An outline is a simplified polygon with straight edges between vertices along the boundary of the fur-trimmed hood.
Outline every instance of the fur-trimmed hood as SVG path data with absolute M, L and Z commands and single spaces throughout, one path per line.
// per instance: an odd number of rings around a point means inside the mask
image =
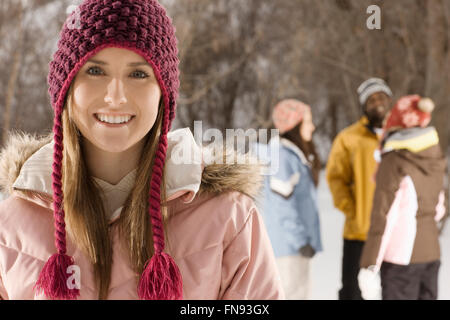
M 166 191 L 169 200 L 182 197 L 185 202 L 191 202 L 196 195 L 207 193 L 218 194 L 229 191 L 237 191 L 247 195 L 254 199 L 258 197 L 261 191 L 263 180 L 261 168 L 255 161 L 250 161 L 248 155 L 244 156 L 248 161 L 243 164 L 236 163 L 230 164 L 225 161 L 218 160 L 240 157 L 233 151 L 220 149 L 202 148 L 197 145 L 189 128 L 184 128 L 173 131 L 168 134 L 168 147 L 165 170 L 166 176 Z M 52 201 L 51 175 L 52 171 L 53 153 L 54 142 L 52 136 L 40 136 L 15 132 L 10 133 L 6 144 L 0 152 L 0 192 L 9 195 L 19 190 L 20 195 L 48 207 Z M 172 155 L 180 155 L 180 151 L 189 153 L 193 161 L 187 163 Z M 209 161 L 205 162 L 206 154 Z

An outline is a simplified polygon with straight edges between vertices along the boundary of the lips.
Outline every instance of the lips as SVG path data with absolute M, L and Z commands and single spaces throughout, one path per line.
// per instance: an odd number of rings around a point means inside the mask
M 122 123 L 109 123 L 101 121 L 97 115 L 98 114 L 94 114 L 94 119 L 99 123 L 105 126 L 110 127 L 120 127 L 129 125 L 134 119 L 137 116 L 133 115 L 121 115 L 124 116 L 131 116 L 130 120 L 128 122 Z M 117 116 L 121 116 L 119 115 L 114 115 Z

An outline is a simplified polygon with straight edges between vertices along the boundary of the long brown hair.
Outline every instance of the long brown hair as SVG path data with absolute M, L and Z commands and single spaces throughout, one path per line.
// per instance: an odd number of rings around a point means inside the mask
M 71 86 L 68 92 L 62 116 L 63 120 L 64 149 L 63 154 L 63 177 L 64 205 L 68 234 L 87 256 L 93 265 L 95 280 L 99 299 L 107 299 L 111 278 L 112 256 L 112 228 L 118 228 L 121 244 L 127 249 L 132 267 L 137 274 L 141 274 L 147 261 L 153 254 L 153 242 L 151 228 L 151 223 L 148 212 L 148 198 L 152 168 L 159 139 L 163 117 L 163 106 L 161 102 L 155 124 L 144 139 L 146 139 L 137 170 L 135 184 L 125 202 L 120 217 L 111 225 L 103 204 L 100 187 L 91 176 L 85 160 L 81 143 L 81 134 L 71 118 L 73 87 Z M 165 188 L 165 179 L 164 174 L 161 185 L 161 199 L 162 205 L 166 200 Z M 167 216 L 167 208 L 161 205 L 164 223 Z
M 310 164 L 313 180 L 316 187 L 318 186 L 319 180 L 319 174 L 322 167 L 320 159 L 318 154 L 316 151 L 315 145 L 312 139 L 308 142 L 301 137 L 300 130 L 302 123 L 301 121 L 300 123 L 290 130 L 282 134 L 281 137 L 286 139 L 294 143 L 304 154 L 307 160 Z

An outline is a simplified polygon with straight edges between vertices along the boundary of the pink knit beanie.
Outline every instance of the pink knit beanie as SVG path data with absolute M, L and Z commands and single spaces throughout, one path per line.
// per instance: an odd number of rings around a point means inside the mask
M 138 294 L 140 299 L 182 299 L 182 281 L 180 271 L 172 258 L 164 250 L 165 244 L 160 207 L 160 187 L 167 148 L 167 134 L 174 118 L 179 85 L 178 55 L 177 44 L 171 19 L 167 16 L 163 7 L 155 0 L 85 0 L 67 19 L 60 34 L 57 51 L 49 65 L 48 81 L 52 107 L 54 108 L 54 155 L 52 181 L 55 230 L 55 241 L 57 252 L 49 258 L 40 274 L 35 286 L 38 292 L 42 291 L 49 299 L 75 299 L 80 294 L 78 289 L 69 289 L 66 283 L 69 275 L 66 271 L 69 266 L 74 264 L 73 258 L 66 254 L 66 235 L 64 218 L 62 180 L 63 135 L 62 124 L 62 113 L 67 92 L 75 76 L 88 59 L 103 49 L 110 47 L 117 47 L 131 50 L 144 57 L 152 67 L 161 89 L 164 103 L 164 112 L 162 128 L 150 183 L 149 206 L 149 213 L 152 225 L 154 248 L 154 256 L 147 262 L 139 283 Z

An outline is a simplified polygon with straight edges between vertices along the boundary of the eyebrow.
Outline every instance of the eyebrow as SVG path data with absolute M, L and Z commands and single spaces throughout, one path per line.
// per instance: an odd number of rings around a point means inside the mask
M 151 66 L 147 63 L 149 62 L 132 62 L 134 63 L 130 63 L 127 65 L 131 67 L 144 66 Z M 109 64 L 103 61 L 95 60 L 91 59 L 87 61 L 90 62 L 101 65 L 107 65 Z

